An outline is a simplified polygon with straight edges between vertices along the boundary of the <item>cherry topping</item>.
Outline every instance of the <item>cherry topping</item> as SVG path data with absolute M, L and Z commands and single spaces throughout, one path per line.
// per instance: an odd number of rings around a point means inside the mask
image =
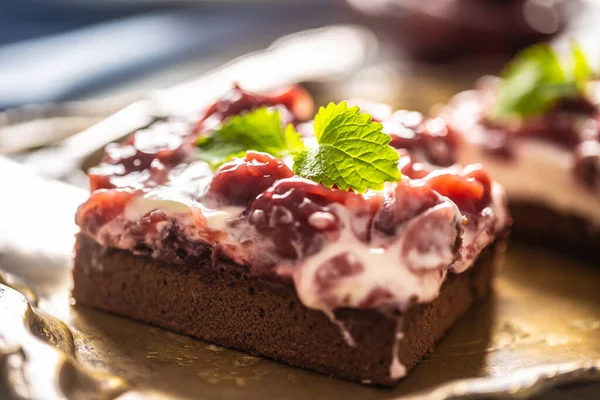
M 137 195 L 132 192 L 110 189 L 103 189 L 93 192 L 89 199 L 78 208 L 76 216 L 76 222 L 84 232 L 95 235 L 101 227 L 124 212 L 126 205 Z
M 348 228 L 361 240 L 368 240 L 369 226 L 381 200 L 379 195 L 365 196 L 336 189 L 330 189 L 309 180 L 297 177 L 279 181 L 257 198 L 249 212 L 249 221 L 260 233 L 273 241 L 279 255 L 284 258 L 293 260 L 313 254 L 319 250 L 325 241 L 336 239 L 343 224 L 349 224 Z M 343 205 L 348 218 L 342 223 L 333 204 Z
M 150 128 L 136 132 L 120 144 L 113 143 L 107 146 L 105 156 L 101 164 L 89 170 L 91 191 L 103 188 L 130 187 L 136 189 L 155 186 L 165 182 L 170 169 L 189 158 L 191 153 L 191 146 L 183 141 L 182 137 L 170 131 L 167 126 L 159 124 Z
M 148 213 L 141 217 L 137 224 L 131 226 L 131 231 L 134 236 L 138 236 L 143 239 L 144 235 L 148 232 L 152 232 L 154 233 L 158 232 L 158 224 L 163 223 L 168 223 L 168 218 L 165 212 L 159 209 L 156 209 Z
M 276 183 L 257 198 L 252 205 L 249 214 L 249 223 L 254 226 L 259 233 L 269 238 L 274 242 L 277 253 L 283 258 L 292 260 L 315 253 L 321 248 L 323 241 L 323 233 L 339 232 L 340 226 L 339 218 L 328 205 L 332 203 L 341 203 L 349 193 L 327 188 L 308 180 L 296 177 L 282 180 Z
M 392 186 L 391 190 L 387 190 L 381 207 L 374 220 L 373 228 L 378 231 L 390 236 L 394 236 L 398 227 L 408 220 L 439 203 L 440 200 L 438 196 L 432 189 L 427 186 L 422 184 L 416 185 L 408 179 L 404 179 Z
M 328 260 L 318 267 L 315 276 L 315 282 L 321 290 L 329 289 L 335 286 L 340 279 L 359 274 L 364 270 L 364 266 L 350 253 L 346 253 L 340 254 Z
M 491 180 L 486 172 L 480 164 L 473 164 L 464 168 L 463 173 L 451 173 L 443 170 L 434 172 L 423 179 L 427 186 L 444 196 L 450 198 L 459 208 L 462 212 L 478 213 L 490 204 L 491 198 Z
M 404 234 L 404 239 L 401 250 L 401 256 L 411 270 L 415 272 L 439 269 L 452 263 L 456 257 L 456 248 L 460 230 L 460 226 L 455 217 L 455 208 L 449 203 L 442 203 L 426 211 L 410 222 Z M 437 256 L 436 262 L 432 259 L 432 255 Z
M 393 301 L 395 297 L 394 294 L 387 289 L 379 286 L 376 286 L 368 293 L 358 306 L 358 308 L 365 309 L 371 309 L 376 307 L 385 305 L 385 304 Z
M 416 161 L 411 154 L 407 151 L 400 151 L 400 159 L 398 163 L 398 167 L 403 175 L 413 179 L 418 179 L 423 178 L 431 172 L 431 168 L 427 164 L 420 162 Z
M 594 191 L 600 191 L 600 141 L 592 140 L 588 140 L 581 143 L 575 150 L 574 174 L 590 188 Z
M 208 108 L 198 123 L 196 130 L 201 130 L 207 125 L 212 126 L 216 123 L 220 122 L 229 117 L 264 106 L 282 106 L 291 112 L 294 121 L 304 120 L 308 117 L 313 107 L 312 97 L 301 86 L 291 86 L 278 91 L 263 94 L 246 91 L 236 84 L 233 89 L 228 92 L 218 101 Z
M 274 184 L 278 180 L 291 177 L 294 175 L 290 168 L 285 165 L 281 160 L 275 158 L 268 154 L 249 151 L 244 159 L 236 159 L 221 166 L 211 183 L 208 190 L 208 197 L 213 198 L 224 204 L 238 205 L 243 206 L 247 205 L 261 193 Z
M 428 119 L 426 121 L 420 113 L 412 111 L 401 110 L 395 112 L 388 118 L 381 121 L 384 127 L 383 131 L 389 134 L 392 138 L 390 145 L 397 149 L 405 149 L 413 152 L 417 152 L 428 161 L 439 166 L 449 166 L 456 162 L 456 142 L 455 137 L 442 119 L 438 118 Z

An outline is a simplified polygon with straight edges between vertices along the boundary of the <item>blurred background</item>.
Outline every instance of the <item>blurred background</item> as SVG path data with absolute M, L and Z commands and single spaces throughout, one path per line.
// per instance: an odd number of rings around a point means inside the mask
M 0 108 L 4 109 L 34 103 L 54 102 L 102 96 L 169 85 L 215 67 L 226 60 L 245 52 L 264 47 L 278 36 L 307 28 L 329 24 L 336 20 L 335 1 L 268 1 L 86 0 L 4 0 L 0 12 Z
M 397 50 L 420 60 L 441 62 L 482 53 L 492 54 L 509 53 L 534 41 L 548 39 L 563 29 L 587 1 L 581 0 L 259 0 L 4 0 L 0 12 L 0 110 L 27 104 L 71 100 L 168 85 L 195 75 L 239 54 L 264 47 L 279 36 L 306 29 L 338 23 L 360 23 L 375 28 L 377 35 L 396 42 Z
M 334 100 L 359 96 L 425 112 L 437 102 L 446 100 L 452 93 L 470 86 L 477 77 L 487 73 L 497 73 L 509 57 L 523 47 L 538 41 L 567 41 L 575 37 L 596 51 L 598 4 L 592 0 L 148 0 L 3 0 L 0 10 L 0 153 L 22 160 L 24 152 L 54 143 L 78 132 L 125 106 L 154 92 L 214 71 L 224 64 L 240 66 L 240 58 L 250 53 L 257 56 L 227 76 L 228 81 L 243 79 L 234 74 L 245 75 L 246 81 L 261 87 L 296 81 L 302 82 L 317 99 Z M 201 93 L 207 86 L 205 82 L 194 89 Z

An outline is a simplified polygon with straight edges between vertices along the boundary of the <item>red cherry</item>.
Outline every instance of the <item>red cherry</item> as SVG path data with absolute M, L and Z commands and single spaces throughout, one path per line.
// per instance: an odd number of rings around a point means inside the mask
M 101 189 L 94 192 L 86 202 L 79 206 L 76 215 L 76 222 L 84 232 L 95 235 L 101 227 L 121 214 L 124 210 L 126 206 L 136 195 L 135 193 L 116 189 Z
M 234 159 L 234 160 L 221 166 L 211 182 L 208 191 L 208 195 L 223 204 L 240 205 L 244 206 L 250 204 L 261 193 L 271 186 L 280 179 L 288 178 L 294 175 L 290 168 L 285 165 L 281 160 L 277 159 L 266 153 L 248 152 L 245 158 Z

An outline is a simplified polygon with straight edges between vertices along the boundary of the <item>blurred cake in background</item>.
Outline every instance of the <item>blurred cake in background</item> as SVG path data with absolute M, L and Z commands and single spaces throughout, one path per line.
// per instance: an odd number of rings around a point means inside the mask
M 582 0 L 348 0 L 361 22 L 367 24 L 386 39 L 392 41 L 410 56 L 419 60 L 434 62 L 448 61 L 456 57 L 485 54 L 513 54 L 528 45 L 549 39 L 561 32 L 583 6 Z
M 600 241 L 600 119 L 597 82 L 586 56 L 578 46 L 574 44 L 568 54 L 560 55 L 547 45 L 535 45 L 521 52 L 505 69 L 501 77 L 483 77 L 477 83 L 474 89 L 457 94 L 449 103 L 433 112 L 445 121 L 455 144 L 456 161 L 461 163 L 480 162 L 506 188 L 516 235 L 562 250 L 571 249 L 580 254 L 588 254 L 597 260 Z

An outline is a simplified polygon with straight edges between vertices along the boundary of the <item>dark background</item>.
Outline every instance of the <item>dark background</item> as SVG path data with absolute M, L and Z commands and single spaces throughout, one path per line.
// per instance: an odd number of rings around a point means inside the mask
M 127 85 L 144 90 L 151 79 L 154 86 L 166 86 L 193 76 L 247 51 L 263 47 L 279 36 L 306 28 L 317 27 L 345 19 L 338 0 L 261 1 L 230 1 L 74 0 L 3 0 L 0 9 L 0 110 L 25 104 L 63 101 L 102 95 L 128 89 Z

